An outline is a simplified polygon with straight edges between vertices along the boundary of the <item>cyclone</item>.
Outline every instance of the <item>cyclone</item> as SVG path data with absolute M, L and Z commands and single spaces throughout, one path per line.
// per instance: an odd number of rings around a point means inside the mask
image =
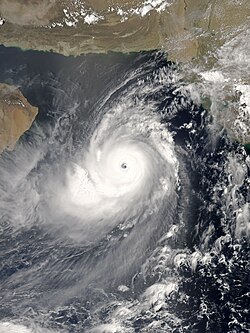
M 146 93 L 137 82 L 124 94 L 118 95 L 116 99 L 109 98 L 96 112 L 97 120 L 89 132 L 89 136 L 77 152 L 73 160 L 69 160 L 65 169 L 58 179 L 57 184 L 58 191 L 54 190 L 54 178 L 49 179 L 52 196 L 49 200 L 51 209 L 56 206 L 60 216 L 59 220 L 55 215 L 51 219 L 57 226 L 71 223 L 73 235 L 75 226 L 77 233 L 77 237 L 88 242 L 96 241 L 119 224 L 125 225 L 133 219 L 133 224 L 147 220 L 150 215 L 152 221 L 163 205 L 175 202 L 176 191 L 178 180 L 178 161 L 175 151 L 173 138 L 165 125 L 161 123 L 159 114 L 154 113 L 154 105 L 146 103 L 145 98 Z M 63 213 L 64 219 L 60 218 Z
M 86 300 L 95 288 L 111 290 L 125 284 L 135 276 L 146 259 L 161 238 L 179 219 L 178 215 L 183 208 L 179 205 L 180 187 L 185 187 L 180 149 L 175 144 L 173 134 L 162 120 L 162 115 L 158 111 L 159 105 L 166 95 L 165 88 L 173 79 L 171 70 L 160 54 L 158 62 L 153 69 L 151 60 L 138 70 L 129 70 L 124 78 L 112 86 L 97 98 L 87 118 L 84 99 L 79 91 L 66 82 L 64 89 L 55 90 L 58 96 L 53 102 L 53 122 L 40 124 L 34 128 L 33 143 L 24 142 L 7 158 L 2 160 L 1 169 L 5 174 L 5 183 L 1 185 L 4 193 L 4 200 L 0 202 L 2 218 L 7 220 L 17 234 L 36 233 L 39 239 L 35 247 L 37 266 L 27 272 L 27 279 L 23 278 L 17 289 L 30 291 L 31 297 L 27 304 L 37 303 L 34 291 L 45 290 L 41 294 L 39 304 L 62 304 L 79 294 Z M 16 301 L 15 305 L 21 312 L 24 304 Z M 11 281 L 7 288 L 14 288 L 15 281 Z M 79 254 L 70 253 L 78 250 Z
M 218 125 L 217 119 L 200 105 L 200 85 L 187 83 L 178 67 L 167 61 L 164 53 L 156 52 L 125 56 L 107 55 L 62 59 L 58 55 L 30 53 L 35 65 L 26 73 L 26 66 L 16 67 L 16 59 L 27 64 L 27 52 L 13 50 L 15 56 L 4 75 L 7 81 L 19 85 L 32 103 L 39 106 L 39 114 L 29 131 L 22 136 L 13 151 L 5 151 L 0 158 L 0 189 L 1 311 L 0 330 L 18 332 L 122 332 L 126 333 L 149 332 L 233 332 L 245 330 L 248 306 L 246 284 L 249 274 L 249 155 L 240 143 L 232 142 Z M 49 65 L 60 61 L 58 70 Z M 235 308 L 239 309 L 239 316 L 235 317 Z

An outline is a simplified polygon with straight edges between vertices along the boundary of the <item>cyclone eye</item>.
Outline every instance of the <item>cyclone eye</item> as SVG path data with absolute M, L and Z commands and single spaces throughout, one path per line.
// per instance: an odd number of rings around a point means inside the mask
M 122 163 L 121 166 L 122 169 L 127 169 L 127 164 L 126 163 Z

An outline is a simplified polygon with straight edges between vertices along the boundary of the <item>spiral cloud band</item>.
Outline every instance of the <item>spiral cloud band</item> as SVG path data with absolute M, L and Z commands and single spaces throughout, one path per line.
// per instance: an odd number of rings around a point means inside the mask
M 124 223 L 132 219 L 136 219 L 140 216 L 152 215 L 160 206 L 166 197 L 171 196 L 175 190 L 178 171 L 178 163 L 174 150 L 173 140 L 165 125 L 161 124 L 159 115 L 152 112 L 152 106 L 145 104 L 145 100 L 134 104 L 133 98 L 121 98 L 106 109 L 104 115 L 92 132 L 91 136 L 73 163 L 66 170 L 66 181 L 55 196 L 60 202 L 59 210 L 74 218 L 77 228 L 82 229 L 87 241 L 92 241 L 101 236 L 108 230 L 120 223 Z

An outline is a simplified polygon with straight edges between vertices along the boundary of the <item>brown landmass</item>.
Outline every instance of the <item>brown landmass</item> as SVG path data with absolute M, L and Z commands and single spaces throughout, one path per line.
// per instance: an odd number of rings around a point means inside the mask
M 67 56 L 71 55 L 75 56 L 88 53 L 105 53 L 109 51 L 122 52 L 126 53 L 146 50 L 162 49 L 168 53 L 168 59 L 188 64 L 190 68 L 198 69 L 191 72 L 191 76 L 197 72 L 214 70 L 222 73 L 226 83 L 222 83 L 220 89 L 226 90 L 225 95 L 234 96 L 235 77 L 243 84 L 249 85 L 249 45 L 245 40 L 249 38 L 250 0 L 110 0 L 0 0 L 0 44 L 7 46 L 15 46 L 27 49 L 56 52 Z M 236 133 L 234 123 L 239 123 L 246 128 L 250 127 L 249 115 L 246 110 L 236 106 L 228 116 L 227 127 L 232 129 L 231 133 Z M 7 129 L 5 133 L 10 133 L 11 126 L 6 122 Z M 24 127 L 20 126 L 19 132 L 16 126 L 14 131 L 22 133 Z M 242 142 L 249 142 L 249 135 L 241 141 Z M 224 98 L 224 91 L 219 98 Z M 235 134 L 235 138 L 239 138 L 239 134 Z M 12 147 L 12 143 L 8 143 L 8 147 Z M 192 77 L 191 82 L 197 79 Z
M 53 17 L 53 9 L 57 0 L 1 0 L 0 7 L 1 16 L 5 18 L 9 23 L 24 26 L 42 26 L 48 24 Z
M 0 16 L 7 20 L 0 28 L 0 43 L 9 46 L 17 46 L 27 49 L 33 49 L 47 51 L 52 51 L 66 55 L 78 55 L 91 52 L 106 52 L 110 51 L 131 52 L 144 50 L 161 49 L 168 51 L 169 57 L 174 60 L 183 61 L 205 54 L 223 44 L 229 36 L 235 35 L 249 21 L 250 5 L 250 0 L 179 0 L 173 1 L 163 10 L 155 5 L 150 5 L 150 0 L 89 0 L 83 1 L 77 0 L 2 0 L 0 4 Z M 86 16 L 93 13 L 99 16 L 95 24 L 87 24 Z M 152 9 L 146 14 L 139 10 L 148 6 Z
M 38 108 L 31 106 L 27 100 L 22 94 L 19 89 L 14 86 L 9 85 L 0 83 L 0 153 L 5 149 L 12 150 L 22 134 L 29 129 L 36 116 L 38 112 Z

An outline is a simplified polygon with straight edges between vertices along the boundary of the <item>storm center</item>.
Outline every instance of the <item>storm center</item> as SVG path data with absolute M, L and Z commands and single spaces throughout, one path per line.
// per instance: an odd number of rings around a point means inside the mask
M 121 166 L 121 168 L 126 169 L 127 168 L 127 164 L 126 163 L 122 163 Z

